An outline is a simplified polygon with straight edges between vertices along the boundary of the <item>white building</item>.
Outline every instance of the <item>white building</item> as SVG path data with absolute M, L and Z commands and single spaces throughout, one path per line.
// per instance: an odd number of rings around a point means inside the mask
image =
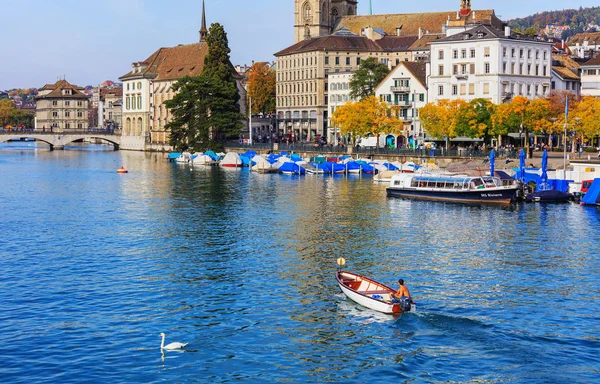
M 331 118 L 336 109 L 351 101 L 358 101 L 350 97 L 350 83 L 353 73 L 351 72 L 342 72 L 338 73 L 333 73 L 329 74 L 328 79 L 329 100 L 328 109 L 329 122 L 328 126 L 327 139 L 328 143 L 332 143 L 336 144 L 341 135 L 340 128 L 333 125 Z
M 591 57 L 600 51 L 600 32 L 585 32 L 576 35 L 569 39 L 568 46 L 575 55 L 580 58 L 584 58 Z
M 581 70 L 581 68 L 579 64 L 566 55 L 562 55 L 552 54 L 552 67 L 551 90 L 556 91 L 569 91 L 576 95 L 581 95 L 581 79 L 579 74 Z
M 600 97 L 600 56 L 595 58 L 588 61 L 581 66 L 582 70 L 581 79 L 581 96 L 589 96 Z
M 470 30 L 431 42 L 431 75 L 429 79 L 429 102 L 445 99 L 463 99 L 468 101 L 478 98 L 485 98 L 496 104 L 509 101 L 513 96 L 522 95 L 531 99 L 548 95 L 550 90 L 552 44 L 541 39 L 513 33 L 508 26 L 503 32 L 489 25 L 481 25 Z
M 396 136 L 389 134 L 380 136 L 380 146 L 394 147 L 410 145 L 416 146 L 425 140 L 425 134 L 418 116 L 418 110 L 427 104 L 427 76 L 428 64 L 421 62 L 400 62 L 375 89 L 375 95 L 381 99 L 391 105 L 399 108 L 399 117 L 404 121 L 404 129 L 401 135 Z

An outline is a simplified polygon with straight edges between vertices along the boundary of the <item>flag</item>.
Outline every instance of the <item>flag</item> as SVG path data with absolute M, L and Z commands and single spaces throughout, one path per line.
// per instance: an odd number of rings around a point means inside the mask
M 565 118 L 568 118 L 569 108 L 569 101 L 568 97 L 566 97 L 565 114 Z

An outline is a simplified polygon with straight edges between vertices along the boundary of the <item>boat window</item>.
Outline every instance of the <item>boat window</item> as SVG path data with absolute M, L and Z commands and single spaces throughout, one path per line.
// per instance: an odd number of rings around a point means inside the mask
M 415 188 L 418 187 L 419 183 L 417 180 L 413 179 L 411 182 L 411 187 Z
M 427 187 L 430 188 L 435 188 L 436 184 L 436 182 L 434 181 L 428 181 L 427 183 Z
M 437 181 L 436 186 L 438 188 L 444 188 L 445 184 L 445 182 L 443 181 Z
M 469 183 L 468 181 L 464 181 L 463 184 L 463 189 L 467 190 L 468 188 L 469 190 Z

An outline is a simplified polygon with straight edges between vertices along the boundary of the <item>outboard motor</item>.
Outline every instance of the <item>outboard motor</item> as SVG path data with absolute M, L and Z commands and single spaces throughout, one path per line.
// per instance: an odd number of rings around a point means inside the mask
M 412 300 L 408 297 L 402 297 L 400 301 L 400 305 L 403 312 L 410 312 Z

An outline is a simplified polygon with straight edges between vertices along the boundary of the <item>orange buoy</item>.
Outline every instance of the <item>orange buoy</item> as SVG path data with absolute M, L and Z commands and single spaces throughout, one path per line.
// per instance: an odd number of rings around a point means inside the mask
M 117 170 L 117 173 L 122 174 L 128 173 L 128 171 L 122 166 L 121 168 Z

